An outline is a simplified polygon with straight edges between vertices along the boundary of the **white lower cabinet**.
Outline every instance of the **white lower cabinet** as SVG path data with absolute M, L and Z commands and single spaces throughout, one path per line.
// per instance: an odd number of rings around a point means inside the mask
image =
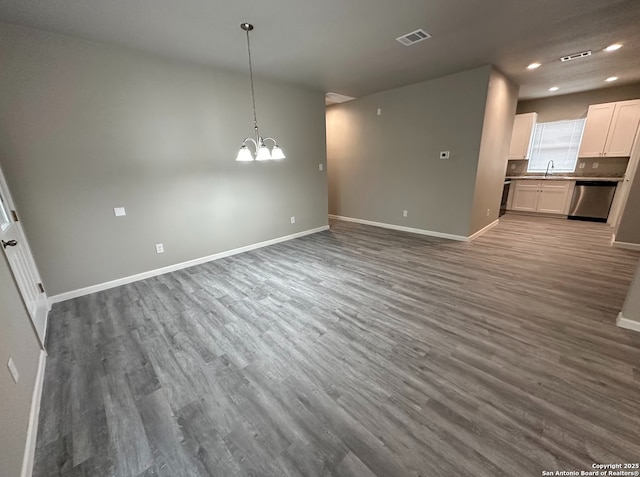
M 519 180 L 515 181 L 515 186 L 512 204 L 512 210 L 553 214 L 565 214 L 568 205 L 571 181 L 543 180 Z

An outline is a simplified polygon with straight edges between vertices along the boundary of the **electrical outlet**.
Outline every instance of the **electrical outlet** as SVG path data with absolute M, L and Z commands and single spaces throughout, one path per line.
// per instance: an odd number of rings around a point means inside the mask
M 579 165 L 579 167 L 580 169 L 584 169 L 586 164 L 584 162 L 580 162 Z
M 489 217 L 490 213 L 490 209 L 487 209 L 486 216 Z
M 295 216 L 293 216 L 290 218 L 291 224 L 295 224 L 296 223 L 296 219 Z
M 14 381 L 17 384 L 19 380 L 19 373 L 12 358 L 10 358 L 8 362 L 7 366 Z
M 124 207 L 118 207 L 114 208 L 114 213 L 116 217 L 125 216 L 126 216 L 126 211 Z
M 440 154 L 440 159 L 449 159 L 450 155 L 450 151 L 441 151 Z
M 593 162 L 592 167 L 593 169 L 597 169 L 599 167 L 599 163 L 597 162 Z
M 405 210 L 403 212 L 403 217 L 408 217 L 408 212 L 409 211 Z
M 156 253 L 161 254 L 159 253 L 164 253 L 164 248 L 162 243 L 160 243 L 155 245 L 156 249 Z
M 319 166 L 319 171 L 323 171 L 324 169 L 324 164 L 320 163 Z
M 516 165 L 515 164 L 511 164 L 510 168 L 511 170 L 515 170 L 516 169 Z
M 382 108 L 377 108 L 377 115 L 380 116 L 381 116 L 382 112 Z

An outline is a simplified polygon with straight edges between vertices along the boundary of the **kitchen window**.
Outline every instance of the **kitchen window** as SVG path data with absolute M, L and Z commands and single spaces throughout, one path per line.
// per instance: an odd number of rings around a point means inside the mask
M 580 143 L 584 129 L 585 119 L 561 121 L 536 124 L 533 135 L 530 158 L 528 162 L 528 172 L 546 172 L 550 161 L 553 160 L 554 164 L 553 172 L 574 172 L 577 160 Z

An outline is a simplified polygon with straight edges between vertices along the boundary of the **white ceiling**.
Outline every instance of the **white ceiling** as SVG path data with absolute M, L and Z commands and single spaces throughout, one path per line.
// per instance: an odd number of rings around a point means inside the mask
M 245 20 L 257 26 L 251 36 L 255 75 L 300 83 L 324 90 L 356 97 L 449 74 L 489 63 L 494 64 L 521 86 L 520 97 L 526 99 L 600 88 L 616 84 L 640 82 L 640 0 L 324 0 L 318 1 L 281 0 L 0 0 L 0 20 L 100 42 L 124 46 L 166 56 L 246 71 L 246 49 L 244 33 L 238 25 Z M 408 48 L 396 42 L 394 38 L 422 27 L 434 37 Z M 589 49 L 594 51 L 592 57 L 560 64 L 559 57 Z M 601 50 L 616 41 L 625 45 L 618 52 L 606 53 Z M 534 60 L 544 65 L 533 72 L 524 68 Z M 610 84 L 602 81 L 609 76 L 619 76 L 619 81 Z M 547 90 L 553 85 L 561 89 L 553 94 Z

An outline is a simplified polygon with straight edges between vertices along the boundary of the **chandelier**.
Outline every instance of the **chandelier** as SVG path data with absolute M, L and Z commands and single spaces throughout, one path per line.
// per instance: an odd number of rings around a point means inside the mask
M 283 159 L 286 157 L 283 151 L 277 144 L 276 140 L 270 137 L 264 138 L 260 135 L 257 120 L 255 101 L 255 97 L 252 67 L 249 32 L 255 29 L 253 25 L 245 22 L 240 25 L 241 29 L 246 32 L 251 89 L 254 121 L 254 129 L 255 137 L 248 137 L 243 140 L 242 145 L 237 154 L 236 161 L 245 162 L 255 161 L 276 160 Z M 271 152 L 265 143 L 267 141 L 271 141 L 273 145 Z M 253 144 L 253 152 L 248 146 L 248 144 Z

